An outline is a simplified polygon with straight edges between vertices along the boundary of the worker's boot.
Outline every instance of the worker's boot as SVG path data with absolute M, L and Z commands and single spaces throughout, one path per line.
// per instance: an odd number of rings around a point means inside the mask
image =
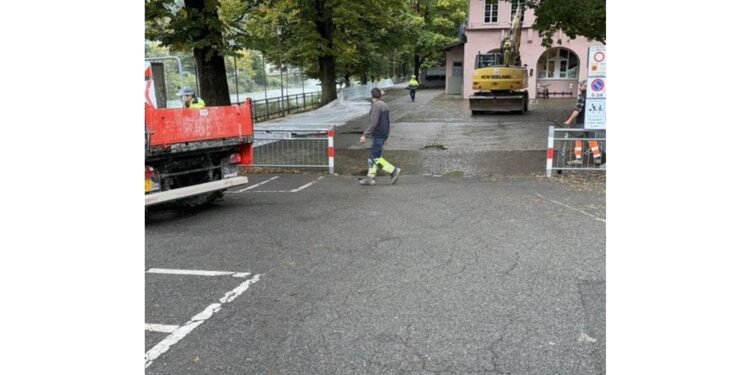
M 358 181 L 360 185 L 367 186 L 374 186 L 376 183 L 375 179 L 371 177 L 367 177 L 362 179 L 361 179 Z
M 396 184 L 397 181 L 401 172 L 401 168 L 397 168 L 390 174 L 391 178 L 391 184 Z

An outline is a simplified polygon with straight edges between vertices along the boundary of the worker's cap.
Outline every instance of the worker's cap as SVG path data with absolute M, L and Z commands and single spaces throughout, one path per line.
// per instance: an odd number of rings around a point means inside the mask
M 195 93 L 194 89 L 188 86 L 183 88 L 182 88 L 177 95 L 177 96 L 192 95 L 193 95 L 194 97 Z
M 411 75 L 411 78 L 414 79 L 417 77 L 415 75 Z

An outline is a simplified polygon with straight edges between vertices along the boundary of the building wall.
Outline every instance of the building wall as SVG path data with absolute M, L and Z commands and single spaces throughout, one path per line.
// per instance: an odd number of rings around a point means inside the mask
M 570 79 L 537 79 L 537 63 L 547 49 L 542 47 L 540 35 L 531 29 L 534 19 L 533 10 L 527 9 L 524 14 L 524 20 L 521 33 L 521 60 L 527 67 L 530 73 L 528 90 L 531 98 L 536 98 L 537 87 L 541 91 L 540 85 L 548 85 L 549 92 L 562 92 L 572 91 L 575 97 L 576 93 L 576 82 L 587 78 L 587 53 L 589 46 L 602 44 L 582 37 L 572 39 L 560 31 L 553 40 L 552 48 L 561 47 L 571 50 L 579 59 L 578 77 Z M 464 66 L 463 97 L 467 98 L 472 95 L 472 75 L 474 68 L 475 56 L 480 52 L 485 53 L 491 49 L 500 48 L 501 40 L 509 35 L 511 7 L 509 2 L 499 1 L 497 23 L 484 24 L 485 0 L 469 0 L 469 18 L 465 30 L 467 42 L 464 46 Z
M 464 62 L 464 49 L 463 45 L 452 48 L 446 52 L 446 86 L 445 90 L 446 94 L 461 94 L 461 88 L 463 86 L 463 82 L 462 78 L 457 76 L 454 79 L 453 66 L 454 62 Z M 458 80 L 461 82 L 454 82 Z M 462 86 L 460 87 L 455 87 L 457 86 Z

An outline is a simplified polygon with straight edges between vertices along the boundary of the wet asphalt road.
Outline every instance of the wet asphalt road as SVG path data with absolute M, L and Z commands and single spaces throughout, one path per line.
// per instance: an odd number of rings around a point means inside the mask
M 145 371 L 151 374 L 603 374 L 605 366 L 605 188 L 602 174 L 573 174 L 546 180 L 542 167 L 505 169 L 492 156 L 543 152 L 544 145 L 534 146 L 540 126 L 556 109 L 528 113 L 526 130 L 517 115 L 492 115 L 479 119 L 463 118 L 462 102 L 423 90 L 416 97 L 421 113 L 450 112 L 444 119 L 415 116 L 394 92 L 391 106 L 394 116 L 393 138 L 384 155 L 394 163 L 410 167 L 396 185 L 387 185 L 388 177 L 380 176 L 376 187 L 359 187 L 354 174 L 364 167 L 339 163 L 340 151 L 361 152 L 349 138 L 359 135 L 337 132 L 337 166 L 354 172 L 335 176 L 312 174 L 249 174 L 250 185 L 265 183 L 255 188 L 226 195 L 224 202 L 194 210 L 158 209 L 151 212 L 146 223 L 146 268 L 248 272 L 246 279 L 229 275 L 211 276 L 146 274 L 146 323 L 182 327 L 208 306 L 221 301 L 252 277 L 256 281 L 164 352 Z M 474 169 L 464 167 L 473 153 L 453 149 L 471 147 L 472 139 L 483 139 L 481 157 L 487 164 Z M 145 351 L 168 337 L 167 333 L 145 332 Z M 422 145 L 441 141 L 447 150 L 421 149 Z M 360 126 L 356 119 L 347 126 L 352 130 Z M 562 114 L 570 108 L 555 102 Z
M 411 102 L 405 89 L 389 89 L 383 99 L 390 105 L 392 126 L 384 156 L 388 160 L 392 160 L 402 166 L 405 174 L 430 175 L 447 175 L 473 177 L 520 175 L 544 175 L 548 129 L 551 124 L 564 122 L 574 106 L 574 99 L 532 101 L 529 112 L 524 114 L 504 113 L 471 114 L 468 101 L 455 96 L 445 96 L 441 90 L 419 90 L 415 102 Z M 367 126 L 367 116 L 362 116 L 336 129 L 336 172 L 342 174 L 362 174 L 366 168 L 367 150 L 357 141 Z

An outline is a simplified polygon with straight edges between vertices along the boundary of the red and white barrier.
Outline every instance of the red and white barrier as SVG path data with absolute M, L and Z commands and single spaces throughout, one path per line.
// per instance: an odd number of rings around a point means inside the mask
M 329 170 L 329 174 L 333 175 L 334 173 L 334 152 L 335 154 L 334 147 L 334 127 L 330 127 L 327 132 L 328 140 L 328 158 Z
M 550 125 L 549 129 L 548 140 L 547 156 L 546 167 L 546 177 L 551 177 L 552 173 L 553 162 L 554 154 L 554 131 L 555 127 Z

